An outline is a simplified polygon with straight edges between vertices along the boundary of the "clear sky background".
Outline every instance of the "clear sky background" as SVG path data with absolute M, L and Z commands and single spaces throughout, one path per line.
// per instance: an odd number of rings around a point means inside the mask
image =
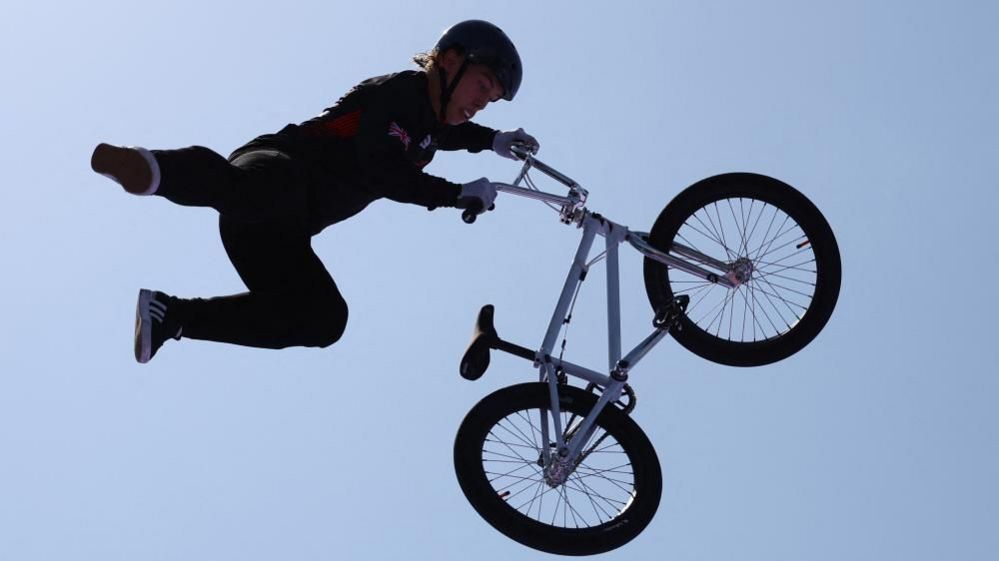
M 76 3 L 40 0 L 6 5 L 0 23 L 0 124 L 0 560 L 515 560 L 548 558 L 501 536 L 477 516 L 458 489 L 450 459 L 454 433 L 467 410 L 487 392 L 536 377 L 526 362 L 502 355 L 476 384 L 459 379 L 457 368 L 479 306 L 492 302 L 500 335 L 530 347 L 538 346 L 579 236 L 538 203 L 505 197 L 473 227 L 453 213 L 382 201 L 313 240 L 352 308 L 346 336 L 333 348 L 268 351 L 188 341 L 167 344 L 149 365 L 135 364 L 130 346 L 136 291 L 145 286 L 184 296 L 211 296 L 243 290 L 218 240 L 215 212 L 130 196 L 88 169 L 91 150 L 99 141 L 167 148 L 201 144 L 226 153 L 254 136 L 311 118 L 363 78 L 409 68 L 411 54 L 430 48 L 443 28 L 464 18 L 486 18 L 500 25 L 518 45 L 527 70 L 517 101 L 491 106 L 478 121 L 502 130 L 522 126 L 542 141 L 541 158 L 591 189 L 590 208 L 643 231 L 674 194 L 700 178 L 735 169 L 772 174 L 798 187 L 820 207 L 839 238 L 844 274 L 839 306 L 823 333 L 804 351 L 776 365 L 744 370 L 708 363 L 667 340 L 632 374 L 640 402 L 633 415 L 652 439 L 664 469 L 664 495 L 657 517 L 641 536 L 606 559 L 749 560 L 994 559 L 999 548 L 999 465 L 996 303 L 999 146 L 998 5 L 985 1 L 449 2 L 96 1 Z M 602 275 L 594 274 L 583 289 L 566 356 L 597 368 L 606 365 Z M 429 171 L 462 183 L 483 176 L 511 182 L 518 166 L 493 155 L 441 154 Z M 636 253 L 621 258 L 626 344 L 646 335 L 651 318 Z

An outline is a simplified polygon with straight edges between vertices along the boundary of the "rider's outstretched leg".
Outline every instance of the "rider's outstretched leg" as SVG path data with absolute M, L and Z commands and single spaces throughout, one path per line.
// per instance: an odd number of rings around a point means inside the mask
M 139 147 L 121 147 L 102 143 L 95 148 L 91 161 L 93 170 L 118 182 L 127 192 L 138 195 L 157 195 L 184 206 L 210 207 L 233 219 L 249 222 L 283 219 L 307 220 L 309 207 L 308 182 L 304 168 L 285 154 L 276 150 L 258 150 L 245 153 L 230 161 L 209 148 L 197 146 L 173 150 L 149 150 Z

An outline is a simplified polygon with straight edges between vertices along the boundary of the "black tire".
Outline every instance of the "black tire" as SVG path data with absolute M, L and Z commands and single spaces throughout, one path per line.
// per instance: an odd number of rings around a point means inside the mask
M 586 456 L 566 482 L 556 487 L 546 485 L 541 465 L 540 410 L 550 408 L 549 388 L 547 383 L 528 383 L 501 389 L 482 399 L 466 416 L 457 433 L 454 451 L 455 470 L 461 489 L 475 510 L 492 526 L 510 538 L 531 548 L 560 555 L 593 555 L 620 547 L 638 535 L 652 520 L 660 501 L 662 482 L 659 461 L 649 439 L 632 419 L 614 406 L 607 406 L 597 419 L 597 431 L 586 445 L 595 452 Z M 595 395 L 571 386 L 561 386 L 559 390 L 563 427 L 568 428 L 587 414 L 596 402 Z
M 654 311 L 662 309 L 680 295 L 690 295 L 689 308 L 670 333 L 683 347 L 708 360 L 732 366 L 758 366 L 779 361 L 802 349 L 817 336 L 829 319 L 838 298 L 841 276 L 840 254 L 833 232 L 817 208 L 803 194 L 777 179 L 752 173 L 728 173 L 704 179 L 681 192 L 661 212 L 649 234 L 649 241 L 655 248 L 673 253 L 674 241 L 730 264 L 751 264 L 751 277 L 734 290 L 646 258 L 644 264 L 645 288 Z

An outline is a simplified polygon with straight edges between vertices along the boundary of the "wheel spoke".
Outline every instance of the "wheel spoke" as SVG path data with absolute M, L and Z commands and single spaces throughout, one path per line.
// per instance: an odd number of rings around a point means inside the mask
M 595 490 L 580 477 L 578 477 L 575 473 L 565 485 L 570 489 L 590 497 L 596 497 L 612 508 L 619 513 L 629 502 L 625 500 L 615 499 Z
M 689 224 L 685 223 L 692 231 L 698 234 L 706 239 L 706 241 L 713 242 L 723 249 L 725 249 L 727 254 L 729 253 L 723 242 L 716 233 L 708 233 Z M 692 241 L 688 240 L 686 236 L 679 234 L 676 237 L 681 239 L 685 244 L 701 253 L 706 253 L 697 247 L 697 244 Z M 704 229 L 712 229 L 706 224 L 698 216 L 694 216 Z
M 602 470 L 594 472 L 589 472 L 577 468 L 576 474 L 581 478 L 596 478 L 609 483 L 617 487 L 626 493 L 630 493 L 632 491 L 628 487 L 633 487 L 635 482 L 617 479 L 603 475 L 606 473 L 616 473 L 633 474 L 633 471 L 622 472 Z
M 543 506 L 544 486 L 544 479 L 538 481 L 534 488 L 535 489 L 533 498 L 528 504 L 526 513 L 529 517 L 536 500 L 538 503 L 538 512 L 540 513 Z
M 800 291 L 771 281 L 769 275 L 756 280 L 764 284 L 772 289 L 771 291 L 763 291 L 769 295 L 786 302 L 791 302 L 777 289 L 782 289 L 784 293 L 789 293 L 807 298 L 811 298 L 811 294 Z M 795 303 L 794 305 L 802 309 L 802 311 L 807 310 L 808 306 Z
M 523 457 L 520 452 L 515 449 L 508 443 L 504 440 L 500 439 L 495 433 L 491 432 L 489 434 L 493 436 L 494 439 L 493 442 L 497 442 L 507 448 L 509 452 L 510 452 L 519 458 L 525 461 L 528 461 L 528 459 Z M 500 425 L 496 426 L 505 429 L 505 427 L 500 427 Z
M 800 243 L 801 237 L 795 237 L 787 241 L 776 247 L 772 247 L 778 238 L 775 238 L 771 243 L 766 252 L 760 255 L 754 259 L 754 262 L 763 262 L 765 258 L 776 252 L 777 252 L 791 246 L 797 247 Z
M 762 238 L 763 241 L 760 248 L 747 252 L 751 259 L 755 262 L 759 255 L 754 255 L 761 251 L 761 248 L 769 242 L 766 241 L 770 239 L 770 232 L 772 231 L 778 215 L 779 209 L 776 206 L 768 224 L 767 229 Z M 778 232 L 780 231 L 780 227 L 778 227 Z
M 792 302 L 785 297 L 778 293 L 777 288 L 784 288 L 785 291 L 794 294 L 800 294 L 807 297 L 809 296 L 783 287 L 776 286 L 764 278 L 763 282 L 773 290 L 773 297 L 783 304 L 789 313 L 795 318 L 795 322 L 801 319 L 800 315 L 795 310 L 795 306 L 802 309 L 802 313 L 807 310 L 807 306 L 805 306 Z M 791 329 L 793 323 L 787 322 L 788 331 Z M 781 308 L 777 308 L 779 312 Z M 780 317 L 784 317 L 782 313 Z
M 535 432 L 534 423 L 529 417 L 522 415 L 519 417 L 525 422 L 526 422 L 531 429 L 531 434 L 530 436 L 525 433 L 517 427 L 518 431 L 527 443 L 528 442 L 534 444 L 537 450 L 539 443 L 535 436 Z
M 775 276 L 788 279 L 803 284 L 814 286 L 817 275 L 817 271 L 812 268 L 806 268 L 809 264 L 814 264 L 816 260 L 812 259 L 807 261 L 790 265 L 782 266 L 772 269 L 757 269 L 761 276 Z M 799 273 L 808 278 L 803 280 L 802 278 L 778 274 L 784 272 Z
M 488 480 L 492 483 L 505 478 L 512 479 L 512 482 L 501 487 L 493 486 L 499 494 L 517 485 L 526 481 L 536 481 L 540 474 L 536 469 L 534 474 L 530 476 L 513 475 L 528 465 L 522 465 L 522 466 L 512 471 L 505 473 L 500 473 L 485 471 L 486 476 L 495 476 Z
M 730 259 L 734 258 L 734 253 L 730 249 L 726 238 L 724 229 L 722 225 L 722 220 L 720 210 L 719 212 L 717 201 L 712 206 L 719 224 L 718 228 L 723 246 Z M 710 211 L 708 214 L 710 220 Z
M 757 291 L 764 296 L 764 298 L 776 315 L 779 320 L 784 323 L 786 328 L 789 330 L 791 326 L 783 317 L 778 306 L 774 303 L 774 299 L 781 300 L 778 296 L 762 289 Z M 776 334 L 780 334 L 785 331 L 781 328 L 777 327 L 774 323 L 769 313 L 764 312 L 766 317 L 771 324 Z
M 589 500 L 590 504 L 593 509 L 598 521 L 603 521 L 604 517 L 611 518 L 611 514 L 605 511 L 602 506 L 597 503 L 592 494 L 583 491 L 584 496 Z M 586 487 L 585 483 L 579 481 L 581 490 Z M 578 479 L 576 474 L 572 475 Z
M 523 511 L 524 507 L 530 504 L 535 500 L 542 500 L 544 496 L 550 493 L 554 493 L 559 496 L 558 488 L 554 488 L 547 485 L 542 478 L 539 483 L 544 486 L 544 490 L 536 494 L 536 496 L 529 501 L 524 503 L 517 507 L 514 508 L 519 511 Z M 558 507 L 558 503 L 557 502 L 553 510 L 557 511 Z M 539 509 L 539 518 L 541 517 L 541 513 Z
M 710 235 L 702 233 L 706 237 L 714 241 L 721 247 L 725 247 L 725 244 L 707 209 L 703 209 L 708 221 L 706 224 L 701 217 L 696 214 L 691 217 L 695 218 L 707 231 L 708 229 L 711 233 Z
M 533 463 L 529 460 L 524 458 L 502 454 L 492 450 L 483 450 L 484 454 L 489 454 L 493 456 L 497 456 L 500 458 L 507 458 L 505 459 L 497 459 L 493 457 L 487 458 L 484 457 L 484 461 L 487 461 L 499 463 L 509 463 L 528 464 Z M 492 443 L 496 441 L 488 441 Z
M 530 428 L 532 433 L 531 438 L 532 442 L 536 445 L 536 449 L 540 450 L 543 445 L 540 431 L 538 431 L 531 417 L 524 415 L 522 411 L 520 417 L 527 423 Z
M 745 229 L 736 216 L 735 210 L 732 203 L 732 199 L 727 199 L 728 204 L 734 223 L 736 230 L 739 235 L 740 241 L 736 254 L 741 255 L 746 245 L 747 241 L 745 235 Z M 739 199 L 740 209 L 740 215 L 744 218 L 744 211 L 742 208 L 742 199 Z
M 498 424 L 493 428 L 501 429 L 511 437 L 518 441 L 520 446 L 527 448 L 532 448 L 537 449 L 534 445 L 521 434 L 520 434 L 515 430 L 511 430 L 510 426 L 511 422 L 507 419 L 505 424 Z M 502 438 L 497 432 L 491 431 L 490 434 L 499 442 L 508 445 L 505 439 Z
M 580 478 L 574 475 L 575 481 L 570 478 L 570 482 L 567 482 L 566 486 L 585 496 L 589 501 L 597 517 L 597 522 L 601 523 L 612 518 L 623 510 L 629 504 L 625 501 L 616 501 L 601 494 L 590 487 Z M 573 482 L 577 486 L 572 486 Z M 613 512 L 606 509 L 610 508 Z
M 767 205 L 766 203 L 761 203 L 762 207 L 754 223 L 752 228 L 747 237 L 747 241 L 752 239 L 755 233 L 760 221 L 765 213 Z M 752 211 L 752 207 L 758 201 L 755 199 L 751 199 L 751 213 Z M 749 256 L 748 245 L 745 249 L 746 253 L 745 254 Z
M 783 221 L 778 229 L 778 233 L 769 239 L 764 238 L 764 240 L 756 250 L 748 252 L 754 262 L 763 258 L 773 251 L 776 251 L 789 244 L 795 242 L 798 238 L 792 239 L 792 241 L 773 249 L 773 245 L 779 240 L 795 230 L 795 228 L 800 228 L 793 221 L 789 227 L 786 223 L 791 220 L 790 216 L 785 215 Z

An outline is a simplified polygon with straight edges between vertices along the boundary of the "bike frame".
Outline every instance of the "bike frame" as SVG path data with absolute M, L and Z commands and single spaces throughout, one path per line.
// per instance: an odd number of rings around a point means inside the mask
M 629 373 L 668 333 L 669 325 L 661 325 L 622 357 L 619 267 L 619 245 L 627 242 L 646 257 L 729 288 L 738 287 L 739 280 L 730 264 L 722 262 L 677 243 L 672 244 L 669 254 L 651 246 L 645 233 L 632 231 L 584 208 L 588 192 L 573 180 L 535 158 L 527 150 L 515 148 L 514 152 L 524 160 L 524 165 L 513 184 L 496 183 L 497 191 L 541 201 L 559 207 L 561 221 L 566 224 L 577 224 L 582 230 L 582 236 L 542 343 L 534 358 L 541 380 L 549 384 L 551 400 L 550 410 L 556 437 L 558 461 L 554 463 L 549 449 L 543 450 L 545 467 L 559 466 L 571 470 L 592 434 L 596 419 L 608 404 L 620 398 L 625 388 Z M 608 375 L 552 356 L 552 350 L 577 290 L 588 272 L 587 260 L 597 236 L 605 237 L 606 253 L 608 328 Z M 582 438 L 571 437 L 571 443 L 567 444 L 561 420 L 557 386 L 560 372 L 579 378 L 602 387 L 602 392 L 595 407 L 573 430 L 573 434 L 581 434 Z M 569 188 L 569 195 L 563 196 L 519 186 L 533 167 Z M 544 441 L 549 443 L 548 424 L 544 418 L 548 412 L 542 411 L 541 428 Z
M 627 228 L 585 211 L 582 220 L 582 239 L 578 247 L 537 357 L 541 380 L 548 382 L 551 394 L 551 415 L 554 425 L 558 453 L 569 462 L 575 462 L 588 440 L 597 417 L 607 404 L 621 396 L 628 378 L 628 373 L 657 344 L 667 335 L 667 329 L 658 328 L 622 358 L 619 269 L 618 262 L 619 244 L 629 240 L 630 235 Z M 603 374 L 565 360 L 551 357 L 560 330 L 577 289 L 584 280 L 587 272 L 587 260 L 597 235 L 603 236 L 606 241 L 608 332 L 608 354 L 609 374 Z M 565 431 L 561 424 L 557 386 L 557 375 L 560 371 L 600 386 L 603 390 L 597 404 L 575 430 L 585 437 L 573 439 L 567 447 L 564 437 Z M 547 433 L 548 423 L 542 423 L 542 435 L 546 442 L 550 441 Z M 552 460 L 546 456 L 545 465 L 550 465 Z M 657 251 L 649 247 L 649 252 Z

